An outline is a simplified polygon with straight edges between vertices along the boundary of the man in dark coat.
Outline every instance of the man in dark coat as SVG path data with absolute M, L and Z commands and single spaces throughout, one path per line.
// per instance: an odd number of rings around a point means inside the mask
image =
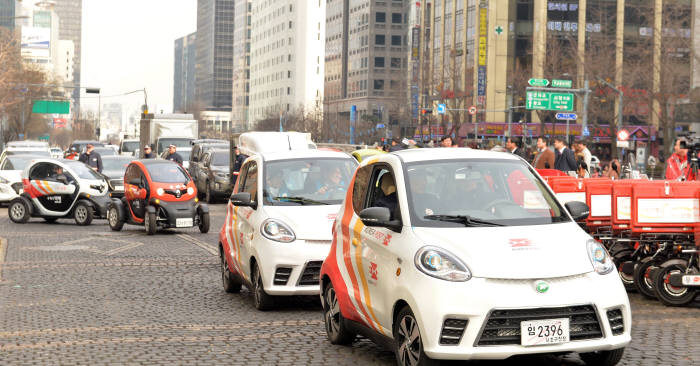
M 79 160 L 87 165 L 91 168 L 101 173 L 103 169 L 102 161 L 100 154 L 94 151 L 94 146 L 91 144 L 86 144 L 86 152 L 80 155 Z
M 148 145 L 145 145 L 144 148 L 144 158 L 147 159 L 152 159 L 156 157 L 155 155 L 156 154 L 152 152 L 152 148 Z
M 176 146 L 174 145 L 169 145 L 168 156 L 167 154 L 166 160 L 174 161 L 174 162 L 178 163 L 178 165 L 182 166 L 183 162 L 181 155 L 179 155 L 176 151 Z
M 508 137 L 506 141 L 505 146 L 508 151 L 509 152 L 515 155 L 519 156 L 527 161 L 527 156 L 525 151 L 521 146 L 521 140 L 518 138 Z
M 247 155 L 243 154 L 240 153 L 240 149 L 236 146 L 234 148 L 235 158 L 233 168 L 233 173 L 231 176 L 231 180 L 233 185 L 235 186 L 235 184 L 239 175 L 240 171 L 241 168 L 244 162 L 248 157 Z
M 569 149 L 566 145 L 565 138 L 561 136 L 554 137 L 555 157 L 555 164 L 554 168 L 563 172 L 576 171 L 577 169 L 577 163 L 573 151 Z

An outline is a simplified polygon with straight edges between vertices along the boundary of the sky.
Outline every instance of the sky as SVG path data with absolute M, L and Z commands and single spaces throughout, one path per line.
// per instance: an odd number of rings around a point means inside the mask
M 147 93 L 150 110 L 156 112 L 154 108 L 163 109 L 166 113 L 171 111 L 173 102 L 173 64 L 174 40 L 196 31 L 196 0 L 120 0 L 116 1 L 94 0 L 83 0 L 82 31 L 82 48 L 81 85 L 101 88 L 102 104 L 111 102 L 120 103 L 136 108 L 143 103 L 143 94 L 139 93 L 128 96 L 108 98 L 108 96 L 145 88 Z M 89 94 L 81 97 L 81 103 L 84 107 L 97 109 L 97 100 L 95 95 Z

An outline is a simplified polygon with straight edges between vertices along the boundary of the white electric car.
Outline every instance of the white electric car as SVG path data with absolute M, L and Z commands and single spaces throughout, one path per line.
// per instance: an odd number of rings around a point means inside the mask
M 582 202 L 570 202 L 564 207 L 533 169 L 526 162 L 511 154 L 465 149 L 414 149 L 377 156 L 362 162 L 349 186 L 347 197 L 335 222 L 333 244 L 321 270 L 322 302 L 328 339 L 335 344 L 351 343 L 356 334 L 362 334 L 394 349 L 399 365 L 431 365 L 437 360 L 504 359 L 514 355 L 526 354 L 578 352 L 588 365 L 614 365 L 620 360 L 625 346 L 630 342 L 631 314 L 627 295 L 607 251 L 572 220 L 588 216 L 588 207 Z
M 254 293 L 254 304 L 260 311 L 274 307 L 274 295 L 319 295 L 319 268 L 329 252 L 332 235 L 331 229 L 341 203 L 345 197 L 348 183 L 358 163 L 350 156 L 344 153 L 304 149 L 254 154 L 243 163 L 236 186 L 229 202 L 226 220 L 220 232 L 219 241 L 223 284 L 226 292 L 238 292 L 244 283 Z

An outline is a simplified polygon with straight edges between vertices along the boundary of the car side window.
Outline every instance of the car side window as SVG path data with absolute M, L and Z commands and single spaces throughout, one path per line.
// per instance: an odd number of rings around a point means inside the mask
M 257 191 L 258 179 L 257 180 L 258 174 L 257 165 L 255 162 L 251 162 L 247 168 L 246 176 L 242 192 L 246 192 L 250 193 L 251 200 L 256 201 L 258 200 L 256 195 Z
M 369 186 L 369 182 L 373 168 L 372 165 L 368 165 L 361 168 L 357 171 L 353 188 L 352 202 L 353 208 L 357 215 L 364 207 L 367 197 L 367 193 Z
M 238 181 L 236 185 L 236 189 L 235 192 L 238 193 L 244 192 L 244 188 L 247 172 L 248 166 L 250 165 L 246 165 L 239 170 L 239 176 Z
M 130 165 L 127 169 L 125 173 L 125 179 L 128 184 L 131 181 L 136 178 L 140 178 L 140 174 L 139 169 L 137 169 L 135 165 Z
M 400 219 L 400 207 L 399 209 L 397 190 L 394 175 L 387 166 L 378 166 L 373 170 L 369 187 L 369 196 L 366 204 L 362 208 L 371 207 L 386 207 L 391 211 L 391 220 Z

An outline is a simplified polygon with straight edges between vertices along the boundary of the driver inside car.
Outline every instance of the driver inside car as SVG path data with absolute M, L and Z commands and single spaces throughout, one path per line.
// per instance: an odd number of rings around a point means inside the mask
M 59 182 L 64 183 L 62 184 L 68 185 L 69 184 L 67 176 L 63 173 L 63 168 L 59 166 L 55 166 L 50 176 L 49 175 L 49 179 Z
M 395 220 L 395 212 L 397 208 L 398 203 L 395 182 L 392 175 L 387 173 L 380 178 L 380 184 L 381 196 L 375 202 L 374 206 L 379 207 L 384 207 L 388 208 L 391 214 L 390 220 Z
M 324 182 L 319 183 L 319 187 L 315 193 L 319 198 L 324 199 L 339 199 L 343 197 L 346 186 L 342 180 L 342 174 L 339 166 L 327 171 L 324 177 Z M 340 197 L 335 197 L 333 196 L 338 193 L 340 193 Z
M 453 199 L 449 201 L 454 211 L 475 210 L 486 210 L 485 205 L 494 200 L 493 195 L 486 188 L 486 183 L 480 171 L 469 171 L 464 173 L 460 172 L 455 173 L 455 184 L 453 184 L 454 190 L 453 195 Z
M 273 170 L 266 176 L 266 192 L 272 201 L 280 197 L 288 197 L 289 191 L 284 181 L 282 171 L 278 170 Z
M 422 215 L 433 215 L 435 206 L 439 199 L 436 195 L 427 191 L 427 171 L 413 171 L 409 171 L 410 179 L 410 187 L 413 199 L 412 203 L 415 208 L 417 214 Z

